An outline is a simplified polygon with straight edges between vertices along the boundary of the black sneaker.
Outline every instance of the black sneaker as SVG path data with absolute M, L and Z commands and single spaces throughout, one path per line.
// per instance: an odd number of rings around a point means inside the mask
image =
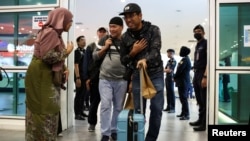
M 201 125 L 201 121 L 200 120 L 196 120 L 198 121 L 188 123 L 192 126 L 200 126 Z
M 184 116 L 180 117 L 180 120 L 189 120 L 191 118 L 188 116 Z
M 202 126 L 195 127 L 193 128 L 195 132 L 196 131 L 205 131 L 206 129 L 206 127 L 201 125 Z
M 83 112 L 81 115 L 81 116 L 85 117 L 89 117 L 88 116 L 87 114 Z
M 109 136 L 103 135 L 101 141 L 109 141 Z
M 170 109 L 171 108 L 167 108 L 162 111 L 169 111 Z
M 89 125 L 88 131 L 90 132 L 94 132 L 95 130 L 95 125 Z
M 112 140 L 115 141 L 117 140 L 117 133 L 112 133 L 111 136 Z
M 76 115 L 75 118 L 77 120 L 85 120 L 85 118 L 81 115 Z
M 169 110 L 168 113 L 175 113 L 175 110 Z

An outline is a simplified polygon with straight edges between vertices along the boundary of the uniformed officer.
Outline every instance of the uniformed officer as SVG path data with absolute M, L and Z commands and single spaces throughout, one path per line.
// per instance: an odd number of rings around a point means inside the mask
M 181 114 L 179 115 L 176 116 L 181 118 L 179 119 L 181 120 L 189 120 L 190 116 L 189 117 L 189 112 L 188 95 L 188 90 L 190 83 L 190 78 L 191 62 L 189 57 L 188 56 L 190 52 L 190 50 L 188 47 L 182 46 L 180 50 L 179 56 L 183 57 L 179 63 L 178 64 L 176 72 L 174 76 L 174 79 L 178 88 L 179 98 L 182 105 L 181 112 Z
M 205 131 L 206 129 L 206 113 L 207 105 L 206 107 L 207 95 L 207 88 L 206 84 L 207 80 L 207 41 L 204 37 L 205 33 L 204 28 L 200 25 L 196 25 L 193 30 L 194 34 L 194 38 L 196 38 L 197 42 L 195 49 L 194 56 L 194 74 L 193 83 L 196 99 L 199 106 L 199 113 L 198 120 L 193 122 L 188 123 L 192 126 L 197 126 L 193 128 L 195 132 L 196 131 Z
M 83 62 L 85 51 L 84 46 L 85 48 L 86 42 L 86 40 L 84 36 L 78 36 L 76 40 L 78 46 L 74 53 L 75 53 L 74 68 L 74 79 L 76 88 L 76 92 L 74 100 L 74 105 L 75 119 L 78 120 L 85 120 L 84 116 L 85 118 L 88 115 L 83 112 L 84 108 L 84 99 L 86 91 L 85 82 L 85 78 L 84 80 L 83 73 L 84 69 Z
M 166 88 L 166 92 L 167 106 L 165 110 L 164 108 L 164 111 L 168 111 L 168 113 L 175 113 L 175 100 L 174 83 L 173 77 L 175 66 L 176 68 L 176 61 L 174 57 L 175 51 L 172 49 L 168 49 L 167 51 L 167 55 L 169 59 L 164 70 L 165 74 L 166 72 L 165 84 Z

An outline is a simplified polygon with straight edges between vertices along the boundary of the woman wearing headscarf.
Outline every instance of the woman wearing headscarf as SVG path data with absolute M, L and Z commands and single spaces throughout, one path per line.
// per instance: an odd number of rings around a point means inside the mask
M 177 115 L 177 117 L 180 117 L 180 120 L 189 120 L 190 117 L 188 101 L 188 90 L 190 83 L 190 78 L 191 62 L 189 57 L 188 56 L 190 52 L 190 50 L 188 47 L 184 46 L 182 46 L 179 54 L 182 58 L 180 62 L 178 64 L 176 72 L 174 76 L 174 79 L 178 88 L 179 98 L 182 105 L 181 111 L 180 115 Z
M 25 80 L 26 102 L 26 130 L 25 135 L 26 141 L 35 141 L 33 140 L 42 141 L 55 141 L 57 136 L 57 132 L 59 116 L 60 106 L 60 91 L 61 87 L 67 80 L 69 72 L 65 65 L 65 60 L 70 53 L 73 49 L 73 42 L 68 42 L 66 48 L 61 36 L 62 32 L 68 32 L 72 24 L 72 20 L 73 16 L 71 12 L 64 8 L 58 8 L 49 12 L 48 21 L 44 25 L 37 35 L 34 45 L 34 54 L 31 63 L 30 63 L 27 71 Z M 62 76 L 66 76 L 63 83 Z

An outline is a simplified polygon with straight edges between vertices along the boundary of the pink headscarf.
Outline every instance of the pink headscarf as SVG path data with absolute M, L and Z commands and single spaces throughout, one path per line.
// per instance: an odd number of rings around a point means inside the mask
M 34 55 L 39 58 L 41 58 L 50 50 L 56 48 L 58 52 L 62 52 L 65 48 L 65 45 L 61 37 L 62 32 L 63 32 L 66 27 L 68 23 L 72 22 L 73 15 L 72 14 L 70 11 L 64 8 L 58 8 L 49 12 L 48 19 L 46 23 L 44 25 L 42 29 L 38 32 L 37 39 L 35 40 L 35 44 Z M 59 71 L 62 67 L 64 63 L 64 61 L 62 61 L 55 64 L 53 64 L 52 70 L 55 71 Z

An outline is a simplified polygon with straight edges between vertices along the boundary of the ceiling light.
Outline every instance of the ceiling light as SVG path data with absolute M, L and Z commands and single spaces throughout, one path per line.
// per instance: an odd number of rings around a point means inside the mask
M 197 42 L 197 40 L 188 40 L 188 42 Z
M 83 23 L 81 22 L 75 22 L 76 25 L 83 25 Z

